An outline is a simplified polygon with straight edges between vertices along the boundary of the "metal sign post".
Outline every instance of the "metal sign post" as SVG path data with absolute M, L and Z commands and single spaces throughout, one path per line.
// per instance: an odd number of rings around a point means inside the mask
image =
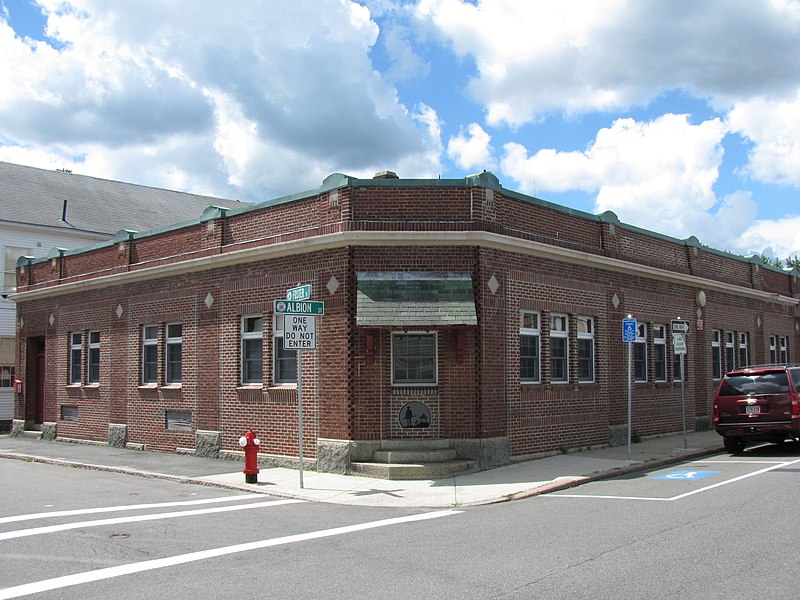
M 298 409 L 298 433 L 299 455 L 299 485 L 300 489 L 304 489 L 303 474 L 303 416 L 302 393 L 302 351 L 297 349 L 297 387 Z
M 627 373 L 628 377 L 627 386 L 627 459 L 629 463 L 632 462 L 631 446 L 632 432 L 632 345 L 636 338 L 637 323 L 635 318 L 629 315 L 622 322 L 623 342 L 628 344 L 628 358 Z
M 688 449 L 688 440 L 686 422 L 685 378 L 684 357 L 687 352 L 686 336 L 689 332 L 689 322 L 679 318 L 671 321 L 671 327 L 673 335 L 673 344 L 674 354 L 679 355 L 679 361 L 681 380 L 681 398 L 682 412 L 683 434 L 684 449 Z
M 287 300 L 274 300 L 274 309 L 276 313 L 284 315 L 284 328 L 283 345 L 284 349 L 296 349 L 297 369 L 298 430 L 299 486 L 302 490 L 304 486 L 303 475 L 303 414 L 302 391 L 302 349 L 316 349 L 316 322 L 315 315 L 324 315 L 324 302 L 314 301 L 309 301 L 311 294 L 311 285 L 304 285 L 288 290 L 286 295 Z

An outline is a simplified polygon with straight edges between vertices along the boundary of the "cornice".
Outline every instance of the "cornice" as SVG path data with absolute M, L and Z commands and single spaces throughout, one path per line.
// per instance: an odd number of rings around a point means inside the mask
M 342 248 L 350 246 L 471 246 L 528 255 L 573 264 L 685 286 L 690 286 L 746 298 L 794 307 L 800 305 L 800 299 L 725 283 L 718 281 L 594 254 L 489 232 L 423 232 L 349 231 L 328 234 L 240 250 L 229 250 L 221 254 L 186 260 L 177 263 L 162 265 L 87 279 L 13 294 L 10 298 L 16 302 L 25 302 L 107 287 L 155 280 L 191 273 L 221 268 L 233 265 Z

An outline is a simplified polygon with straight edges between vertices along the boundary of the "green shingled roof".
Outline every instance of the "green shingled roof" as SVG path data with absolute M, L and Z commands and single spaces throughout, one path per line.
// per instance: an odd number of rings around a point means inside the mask
M 467 273 L 432 273 L 383 272 L 379 273 L 358 273 L 357 311 L 357 325 L 373 327 L 435 326 L 472 325 L 477 324 L 471 275 Z

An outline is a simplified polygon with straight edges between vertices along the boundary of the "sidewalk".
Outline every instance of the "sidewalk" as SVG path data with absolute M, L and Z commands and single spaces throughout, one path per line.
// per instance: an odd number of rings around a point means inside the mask
M 660 467 L 722 451 L 722 437 L 712 431 L 690 433 L 686 450 L 682 433 L 646 439 L 631 446 L 631 464 L 627 459 L 627 446 L 613 447 L 557 455 L 454 478 L 416 481 L 404 480 L 387 480 L 304 471 L 302 489 L 299 470 L 280 468 L 261 468 L 257 484 L 245 484 L 241 463 L 228 460 L 206 459 L 176 454 L 119 449 L 101 445 L 43 441 L 34 439 L 0 436 L 0 459 L 17 459 L 89 468 L 208 485 L 313 501 L 365 506 L 406 507 L 445 507 L 477 505 L 516 499 L 630 472 Z

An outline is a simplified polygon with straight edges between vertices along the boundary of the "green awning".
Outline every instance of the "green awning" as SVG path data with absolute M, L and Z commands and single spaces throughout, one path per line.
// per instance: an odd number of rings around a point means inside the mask
M 357 273 L 357 326 L 373 327 L 436 326 L 476 325 L 477 321 L 471 275 L 467 273 L 415 272 Z

